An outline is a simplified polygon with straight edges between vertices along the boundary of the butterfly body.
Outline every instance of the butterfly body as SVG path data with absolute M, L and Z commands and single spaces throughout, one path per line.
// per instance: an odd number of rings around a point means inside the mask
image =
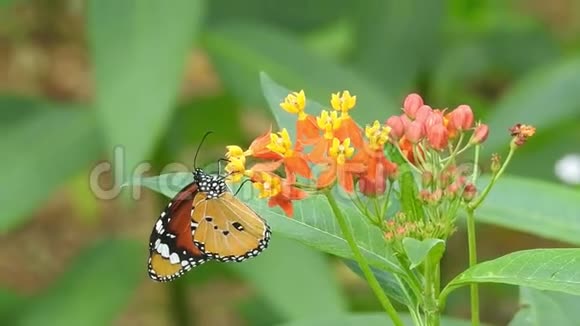
M 163 282 L 174 280 L 193 268 L 211 260 L 226 262 L 239 262 L 257 255 L 267 248 L 270 237 L 270 229 L 266 222 L 251 209 L 239 200 L 228 190 L 224 180 L 221 176 L 206 174 L 202 169 L 196 169 L 193 173 L 193 182 L 184 187 L 172 200 L 161 214 L 155 225 L 150 237 L 149 247 L 150 253 L 148 267 L 149 275 L 153 280 Z

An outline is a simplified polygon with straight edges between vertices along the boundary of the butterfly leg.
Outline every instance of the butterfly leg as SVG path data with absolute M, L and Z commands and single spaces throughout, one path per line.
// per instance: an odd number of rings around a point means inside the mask
M 252 180 L 248 179 L 245 179 L 247 180 L 244 180 L 238 188 L 234 195 L 234 197 L 237 196 L 237 195 L 245 184 L 250 181 Z
M 231 162 L 227 159 L 225 158 L 220 158 L 220 160 L 219 158 L 217 162 L 218 164 L 218 175 L 221 175 L 222 174 L 221 169 L 222 171 L 221 167 L 221 163 L 224 162 L 229 162 L 227 163 Z

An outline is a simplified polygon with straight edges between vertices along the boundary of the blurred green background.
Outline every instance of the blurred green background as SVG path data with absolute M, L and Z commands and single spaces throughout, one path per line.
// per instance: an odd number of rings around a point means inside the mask
M 268 325 L 349 311 L 368 312 L 381 310 L 367 286 L 340 261 L 278 236 L 263 255 L 240 265 L 206 264 L 171 285 L 154 283 L 146 277 L 147 238 L 166 199 L 144 189 L 134 202 L 128 195 L 97 199 L 89 184 L 91 171 L 113 157 L 115 145 L 122 145 L 124 174 L 103 173 L 97 180 L 103 190 L 119 185 L 118 177 L 130 178 L 138 163 L 149 162 L 149 176 L 191 165 L 198 141 L 207 130 L 213 130 L 200 159 L 208 163 L 223 155 L 224 144 L 246 145 L 272 122 L 260 90 L 259 71 L 263 71 L 290 89 L 305 89 L 306 95 L 326 104 L 332 92 L 348 89 L 359 98 L 358 110 L 373 111 L 364 115 L 384 119 L 398 111 L 406 94 L 417 91 L 434 107 L 451 108 L 467 102 L 490 125 L 492 133 L 484 149 L 485 158 L 495 151 L 505 154 L 508 127 L 516 122 L 536 124 L 538 133 L 516 156 L 508 172 L 565 184 L 555 173 L 555 165 L 565 154 L 580 153 L 580 2 L 573 0 L 472 0 L 351 1 L 347 0 L 292 1 L 112 0 L 1 0 L 0 5 L 0 168 L 2 213 L 0 217 L 0 324 L 100 325 Z M 565 244 L 483 224 L 479 229 L 481 260 L 520 249 Z M 482 291 L 483 321 L 496 325 L 505 325 L 517 309 L 517 287 L 485 286 Z M 466 266 L 466 242 L 461 230 L 450 240 L 443 266 L 444 280 L 449 280 Z M 459 318 L 469 316 L 467 289 L 453 294 L 445 312 Z M 168 170 L 167 163 L 183 163 Z

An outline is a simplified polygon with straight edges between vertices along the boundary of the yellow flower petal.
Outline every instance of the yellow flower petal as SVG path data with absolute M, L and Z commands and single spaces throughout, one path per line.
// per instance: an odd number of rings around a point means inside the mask
M 284 102 L 280 103 L 281 108 L 290 113 L 297 114 L 300 116 L 305 114 L 304 112 L 306 100 L 305 94 L 303 90 L 299 92 L 293 92 L 287 96 L 284 100 Z
M 272 177 L 270 174 L 263 172 L 260 176 L 259 182 L 254 182 L 253 185 L 259 192 L 258 198 L 267 198 L 275 196 L 280 193 L 281 189 L 281 182 L 280 178 L 276 176 Z
M 325 132 L 324 137 L 327 139 L 332 139 L 334 136 L 334 131 L 338 129 L 341 125 L 341 121 L 338 117 L 338 115 L 336 111 L 329 112 L 323 109 L 320 116 L 316 118 L 317 124 L 319 128 Z
M 288 157 L 293 155 L 292 144 L 288 131 L 284 128 L 279 132 L 277 134 L 273 133 L 270 136 L 270 143 L 266 147 L 270 150 L 281 155 Z
M 352 109 L 356 104 L 356 96 L 352 96 L 348 90 L 346 90 L 341 93 L 332 94 L 331 99 L 331 105 L 334 110 L 341 111 L 344 118 L 348 116 L 348 111 Z
M 244 156 L 244 152 L 242 148 L 240 146 L 234 145 L 228 145 L 227 147 L 226 145 L 227 152 L 225 156 L 228 160 L 231 157 L 239 157 Z
M 377 119 L 372 125 L 367 125 L 365 128 L 365 135 L 369 141 L 369 145 L 371 149 L 376 150 L 382 148 L 389 138 L 389 134 L 391 130 L 391 128 L 387 126 L 382 126 Z

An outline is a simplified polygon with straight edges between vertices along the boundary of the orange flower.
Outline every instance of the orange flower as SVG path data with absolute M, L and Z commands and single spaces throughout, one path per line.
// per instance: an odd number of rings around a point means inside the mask
M 340 128 L 336 132 L 336 136 L 341 139 L 351 138 L 353 145 L 357 148 L 362 148 L 364 142 L 363 141 L 362 133 L 361 129 L 355 121 L 349 116 L 341 116 L 341 124 Z
M 279 155 L 282 159 L 286 169 L 287 177 L 292 180 L 294 179 L 294 174 L 298 174 L 306 178 L 311 178 L 312 175 L 306 159 L 306 155 L 296 148 L 292 149 L 292 144 L 288 132 L 285 128 L 276 134 L 271 132 L 270 136 L 270 141 L 266 148 Z
M 320 130 L 323 131 L 323 138 L 319 137 L 312 150 L 308 156 L 310 160 L 314 163 L 321 163 L 326 160 L 326 155 L 333 139 L 335 133 L 341 125 L 341 121 L 336 111 L 329 112 L 325 110 L 322 110 L 320 116 L 316 117 L 317 125 Z
M 334 133 L 341 125 L 341 121 L 338 117 L 337 111 L 329 112 L 325 110 L 322 110 L 320 116 L 316 117 L 317 127 L 324 132 L 324 138 L 330 140 L 334 139 Z
M 365 129 L 365 133 L 369 143 L 365 145 L 364 150 L 359 151 L 354 158 L 355 161 L 366 163 L 367 168 L 361 175 L 358 183 L 360 191 L 367 196 L 373 196 L 384 193 L 386 189 L 386 179 L 396 173 L 397 165 L 388 160 L 385 156 L 383 149 L 385 144 L 389 139 L 390 126 L 381 126 L 379 122 L 375 121 L 372 125 L 368 125 Z
M 337 111 L 341 111 L 340 121 L 341 121 L 339 128 L 336 131 L 336 137 L 343 139 L 350 138 L 355 148 L 362 148 L 363 140 L 361 128 L 358 125 L 350 116 L 348 112 L 349 110 L 353 109 L 356 104 L 356 96 L 351 96 L 348 90 L 344 90 L 342 94 L 338 93 L 332 94 L 331 101 L 332 108 Z
M 413 143 L 404 136 L 399 140 L 399 146 L 403 154 L 407 159 L 407 160 L 413 164 L 417 163 L 416 162 L 415 157 L 413 150 Z M 422 150 L 419 146 L 418 151 L 422 154 Z
M 320 174 L 317 183 L 317 188 L 324 188 L 330 186 L 336 179 L 345 191 L 349 192 L 353 192 L 354 188 L 354 174 L 363 172 L 366 166 L 362 163 L 349 160 L 354 155 L 354 148 L 350 147 L 350 140 L 348 137 L 341 143 L 338 138 L 333 138 L 331 147 L 328 150 L 328 158 L 326 161 L 328 165 L 327 169 Z
M 255 188 L 259 190 L 259 198 L 269 198 L 268 203 L 269 207 L 279 206 L 283 209 L 287 216 L 293 216 L 293 209 L 292 200 L 300 200 L 306 198 L 307 194 L 302 190 L 295 187 L 291 183 L 286 180 L 281 178 L 277 175 L 265 172 L 256 173 L 252 179 L 252 182 Z
M 228 172 L 227 180 L 234 183 L 239 182 L 244 176 L 252 178 L 256 172 L 272 172 L 278 169 L 282 165 L 282 160 L 262 162 L 254 164 L 250 169 L 246 169 L 246 160 L 245 156 L 240 156 L 238 157 L 230 157 L 228 163 L 225 168 L 225 171 Z
M 386 179 L 396 174 L 397 169 L 397 165 L 387 159 L 382 151 L 362 151 L 359 153 L 364 153 L 359 157 L 355 157 L 355 159 L 365 160 L 367 165 L 366 172 L 360 175 L 360 178 L 358 183 L 359 189 L 365 196 L 374 196 L 382 194 L 385 192 L 387 186 Z
M 296 123 L 297 141 L 303 144 L 313 144 L 319 139 L 319 133 L 315 118 L 305 113 L 306 98 L 303 89 L 299 92 L 294 92 L 288 95 L 280 105 L 287 112 L 299 115 Z
M 280 154 L 274 152 L 267 147 L 270 144 L 272 127 L 271 129 L 271 125 L 267 132 L 257 137 L 251 144 L 248 150 L 243 154 L 247 156 L 252 156 L 256 158 L 266 159 L 271 160 L 277 160 L 283 158 Z
M 301 144 L 308 145 L 313 144 L 320 140 L 320 135 L 319 130 L 317 127 L 316 118 L 310 115 L 307 115 L 304 120 L 298 119 L 296 123 L 297 137 L 297 142 L 300 142 Z

